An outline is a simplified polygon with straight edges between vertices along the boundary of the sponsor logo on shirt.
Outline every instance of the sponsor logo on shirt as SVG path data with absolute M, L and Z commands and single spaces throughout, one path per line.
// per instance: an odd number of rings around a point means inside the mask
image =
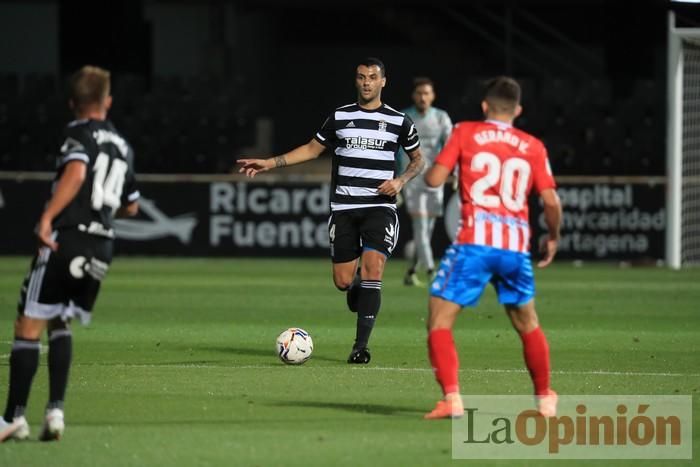
M 384 150 L 384 147 L 387 141 L 374 138 L 360 137 L 345 137 L 346 148 L 350 149 L 373 150 Z

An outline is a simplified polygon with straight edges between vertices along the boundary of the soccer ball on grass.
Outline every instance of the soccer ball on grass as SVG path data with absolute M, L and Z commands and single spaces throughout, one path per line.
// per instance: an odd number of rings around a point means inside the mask
M 311 337 L 308 332 L 300 328 L 289 328 L 281 333 L 277 338 L 276 343 L 276 350 L 279 357 L 285 364 L 296 365 L 303 364 L 310 358 L 313 351 L 313 342 Z

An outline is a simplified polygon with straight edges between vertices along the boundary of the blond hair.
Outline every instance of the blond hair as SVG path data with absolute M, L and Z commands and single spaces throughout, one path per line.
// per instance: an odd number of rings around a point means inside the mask
M 101 104 L 104 99 L 110 95 L 110 72 L 97 66 L 86 65 L 73 74 L 70 80 L 70 98 L 75 110 L 81 111 L 92 105 Z

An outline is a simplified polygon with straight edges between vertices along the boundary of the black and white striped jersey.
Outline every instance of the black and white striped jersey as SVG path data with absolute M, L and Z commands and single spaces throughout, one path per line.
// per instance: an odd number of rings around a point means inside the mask
M 134 155 L 130 146 L 118 132 L 111 121 L 85 120 L 75 120 L 68 124 L 64 132 L 64 139 L 57 162 L 56 182 L 60 178 L 67 163 L 74 161 L 79 161 L 87 166 L 86 178 L 76 196 L 55 219 L 53 225 L 56 230 L 75 229 L 94 235 L 114 238 L 113 221 L 114 215 L 119 208 L 137 200 L 140 196 L 136 186 L 134 171 Z
M 396 160 L 398 152 L 401 147 L 408 152 L 415 150 L 420 145 L 418 133 L 410 117 L 384 104 L 373 110 L 366 110 L 355 103 L 337 108 L 326 120 L 314 137 L 317 141 L 334 151 L 331 193 L 331 211 L 383 206 L 396 209 L 396 197 L 378 194 L 376 189 L 385 181 L 396 177 Z

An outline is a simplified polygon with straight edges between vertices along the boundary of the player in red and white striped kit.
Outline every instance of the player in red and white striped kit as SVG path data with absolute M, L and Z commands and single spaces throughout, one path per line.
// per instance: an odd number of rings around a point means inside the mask
M 428 186 L 441 186 L 459 163 L 460 198 L 462 206 L 460 231 L 454 244 L 446 251 L 431 289 L 428 344 L 430 359 L 444 396 L 433 411 L 425 415 L 427 419 L 459 417 L 464 413 L 458 382 L 458 359 L 452 335 L 453 323 L 463 306 L 476 306 L 488 282 L 493 284 L 504 307 L 523 343 L 525 361 L 533 382 L 538 409 L 543 416 L 553 416 L 556 412 L 557 395 L 550 387 L 550 365 L 548 343 L 539 325 L 534 303 L 535 289 L 529 247 L 528 196 L 533 188 L 538 192 L 543 202 L 548 234 L 540 246 L 544 256 L 537 266 L 546 267 L 554 257 L 559 239 L 561 207 L 543 143 L 535 137 L 513 127 L 512 123 L 521 113 L 519 84 L 511 78 L 499 77 L 488 82 L 482 106 L 486 121 L 459 123 L 425 179 Z

